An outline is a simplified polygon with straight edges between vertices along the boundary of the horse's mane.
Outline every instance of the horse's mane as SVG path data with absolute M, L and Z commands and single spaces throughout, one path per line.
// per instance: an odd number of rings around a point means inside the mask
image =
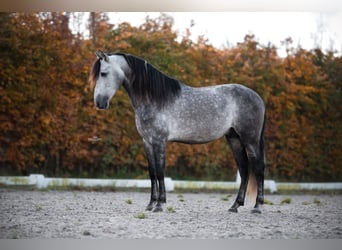
M 107 55 L 119 55 L 124 57 L 132 71 L 132 77 L 131 88 L 132 94 L 136 100 L 146 103 L 150 102 L 158 106 L 158 107 L 162 107 L 171 102 L 178 96 L 181 90 L 181 85 L 179 81 L 166 75 L 157 69 L 152 65 L 145 60 L 141 58 L 129 54 L 121 53 L 111 53 Z M 97 59 L 94 64 L 91 72 L 90 79 L 91 86 L 94 87 L 95 83 L 99 76 L 101 60 Z
M 96 80 L 98 79 L 100 72 L 100 68 L 101 64 L 100 59 L 97 59 L 93 64 L 89 77 L 90 88 L 92 89 L 94 88 L 96 84 Z

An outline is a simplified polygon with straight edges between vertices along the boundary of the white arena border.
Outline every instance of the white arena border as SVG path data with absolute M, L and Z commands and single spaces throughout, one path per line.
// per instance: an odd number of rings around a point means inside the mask
M 149 179 L 98 179 L 76 178 L 49 178 L 39 174 L 32 174 L 29 176 L 0 176 L 0 185 L 5 186 L 31 186 L 40 189 L 59 187 L 74 187 L 97 188 L 101 187 L 118 188 L 150 188 L 151 183 Z M 176 189 L 203 190 L 238 190 L 240 183 L 240 179 L 238 174 L 235 182 L 213 181 L 185 181 L 173 180 L 170 178 L 165 178 L 166 191 L 171 192 Z M 265 180 L 264 185 L 265 190 L 267 190 L 271 193 L 275 193 L 279 190 L 342 190 L 342 182 L 326 183 L 285 183 L 281 182 L 277 183 L 273 180 Z

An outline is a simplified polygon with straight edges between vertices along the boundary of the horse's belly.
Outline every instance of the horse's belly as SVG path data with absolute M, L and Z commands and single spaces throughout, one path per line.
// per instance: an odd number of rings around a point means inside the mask
M 170 141 L 174 141 L 186 143 L 204 143 L 212 141 L 217 139 L 221 137 L 226 134 L 230 127 L 227 123 L 223 123 L 223 121 L 215 121 L 217 122 L 211 120 L 211 123 L 206 124 L 203 120 L 201 121 L 192 121 L 184 122 L 181 124 L 174 123 L 169 129 L 169 133 L 168 140 Z
M 215 140 L 218 139 L 224 135 L 222 133 L 222 135 L 214 137 L 214 136 L 209 137 L 191 136 L 176 137 L 172 138 L 172 137 L 168 139 L 168 141 L 173 142 L 178 142 L 188 144 L 202 144 L 210 142 Z
M 183 94 L 168 111 L 165 112 L 165 116 L 167 121 L 168 131 L 170 141 L 176 141 L 192 143 L 203 143 L 215 140 L 226 134 L 232 125 L 236 111 L 236 105 L 231 96 L 222 91 L 223 86 L 219 87 L 197 88 L 188 88 Z

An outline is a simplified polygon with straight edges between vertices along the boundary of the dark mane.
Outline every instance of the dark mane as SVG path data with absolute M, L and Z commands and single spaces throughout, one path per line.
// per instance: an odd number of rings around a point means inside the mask
M 100 72 L 100 68 L 101 64 L 100 59 L 97 59 L 94 63 L 92 67 L 92 69 L 90 73 L 89 80 L 91 90 L 92 89 L 95 87 L 96 81 L 98 79 Z
M 122 53 L 111 53 L 107 55 L 119 55 L 124 57 L 132 71 L 132 75 L 131 90 L 135 100 L 140 101 L 146 103 L 150 102 L 156 105 L 160 108 L 173 101 L 179 95 L 181 88 L 180 82 L 177 80 L 166 75 L 157 69 L 145 60 L 136 56 L 131 55 Z M 97 59 L 94 63 L 89 77 L 90 85 L 93 88 L 99 76 L 101 64 L 101 60 Z
M 133 73 L 131 87 L 132 93 L 135 99 L 144 102 L 151 102 L 159 107 L 162 107 L 171 102 L 179 95 L 181 88 L 180 82 L 177 80 L 166 75 L 157 69 L 152 65 L 145 60 L 141 58 L 132 55 L 121 53 L 115 53 L 116 55 L 120 55 L 124 57 L 127 62 Z

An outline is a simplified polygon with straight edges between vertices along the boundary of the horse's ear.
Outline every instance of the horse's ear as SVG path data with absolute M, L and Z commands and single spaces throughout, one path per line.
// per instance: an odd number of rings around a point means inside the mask
M 95 54 L 96 55 L 98 59 L 102 59 L 102 51 L 96 51 Z
M 98 50 L 100 51 L 96 51 L 95 53 L 98 59 L 103 59 L 104 61 L 108 61 L 108 55 L 102 51 Z

